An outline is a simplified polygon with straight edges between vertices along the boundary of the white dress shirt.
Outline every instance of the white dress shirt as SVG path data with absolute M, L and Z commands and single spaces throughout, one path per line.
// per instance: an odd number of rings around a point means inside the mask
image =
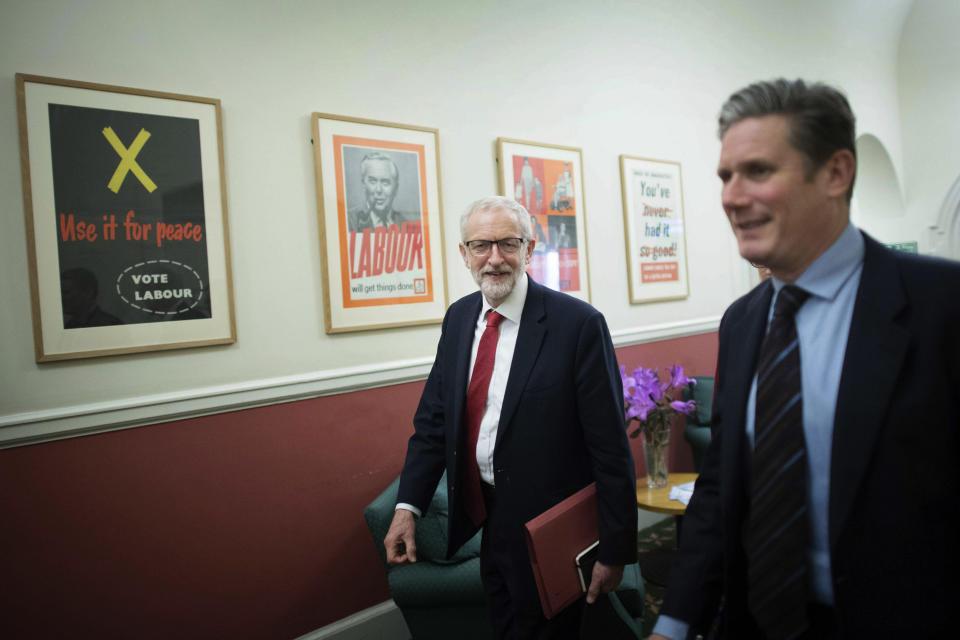
M 494 485 L 493 457 L 502 406 L 519 330 L 520 322 L 528 288 L 527 275 L 522 272 L 510 294 L 495 310 L 505 318 L 499 326 L 499 333 L 494 364 L 478 438 L 476 457 L 483 482 Z M 467 386 L 469 388 L 480 340 L 487 325 L 487 312 L 493 309 L 484 296 L 482 308 L 476 323 Z
M 493 458 L 501 410 L 519 331 L 520 321 L 528 290 L 528 281 L 526 273 L 521 273 L 512 291 L 507 297 L 495 310 L 505 318 L 499 325 L 499 334 L 493 369 L 483 416 L 481 422 L 476 455 L 482 481 L 494 485 Z M 476 323 L 467 383 L 468 389 L 472 374 L 480 339 L 486 327 L 487 312 L 494 309 L 483 296 L 483 304 Z M 411 511 L 419 517 L 422 513 L 418 508 L 407 503 L 398 503 L 395 509 L 405 509 Z

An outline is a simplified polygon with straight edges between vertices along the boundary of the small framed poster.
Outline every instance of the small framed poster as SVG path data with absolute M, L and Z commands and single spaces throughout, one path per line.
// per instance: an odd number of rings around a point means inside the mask
M 589 302 L 590 294 L 581 152 L 578 148 L 497 138 L 497 154 L 501 194 L 515 199 L 527 209 L 531 216 L 535 246 L 527 271 L 534 280 L 555 290 L 564 292 Z
M 681 172 L 680 163 L 621 155 L 621 176 L 630 302 L 635 304 L 686 298 L 689 294 Z
M 228 343 L 236 341 L 232 296 L 220 109 L 220 100 L 19 74 L 16 78 L 23 186 L 36 358 L 38 362 Z
M 438 133 L 436 129 L 314 113 L 312 119 L 320 237 L 325 328 L 327 333 L 334 333 L 436 323 L 441 323 L 447 304 L 440 193 Z

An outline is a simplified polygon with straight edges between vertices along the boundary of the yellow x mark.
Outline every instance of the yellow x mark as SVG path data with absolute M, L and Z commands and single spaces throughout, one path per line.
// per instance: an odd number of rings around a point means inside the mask
M 105 127 L 102 132 L 104 136 L 120 157 L 121 161 L 108 184 L 108 188 L 117 194 L 127 174 L 131 171 L 151 194 L 158 187 L 143 170 L 136 161 L 136 157 L 151 135 L 147 130 L 141 129 L 129 148 L 125 148 L 111 127 Z

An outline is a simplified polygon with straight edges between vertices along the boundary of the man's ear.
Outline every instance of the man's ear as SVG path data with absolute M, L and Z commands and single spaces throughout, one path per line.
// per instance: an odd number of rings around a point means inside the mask
M 460 253 L 465 265 L 469 270 L 470 266 L 465 245 L 461 242 L 459 245 L 459 249 Z
M 827 161 L 824 168 L 827 192 L 831 197 L 841 197 L 845 198 L 856 173 L 856 159 L 851 151 L 847 149 L 839 149 Z

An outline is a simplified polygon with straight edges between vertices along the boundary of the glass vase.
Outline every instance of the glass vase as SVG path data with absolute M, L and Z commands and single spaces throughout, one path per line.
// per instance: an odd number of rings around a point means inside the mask
M 668 475 L 667 464 L 667 455 L 670 433 L 668 427 L 653 429 L 645 433 L 643 446 L 647 473 L 647 484 L 649 488 L 663 488 L 667 486 Z

